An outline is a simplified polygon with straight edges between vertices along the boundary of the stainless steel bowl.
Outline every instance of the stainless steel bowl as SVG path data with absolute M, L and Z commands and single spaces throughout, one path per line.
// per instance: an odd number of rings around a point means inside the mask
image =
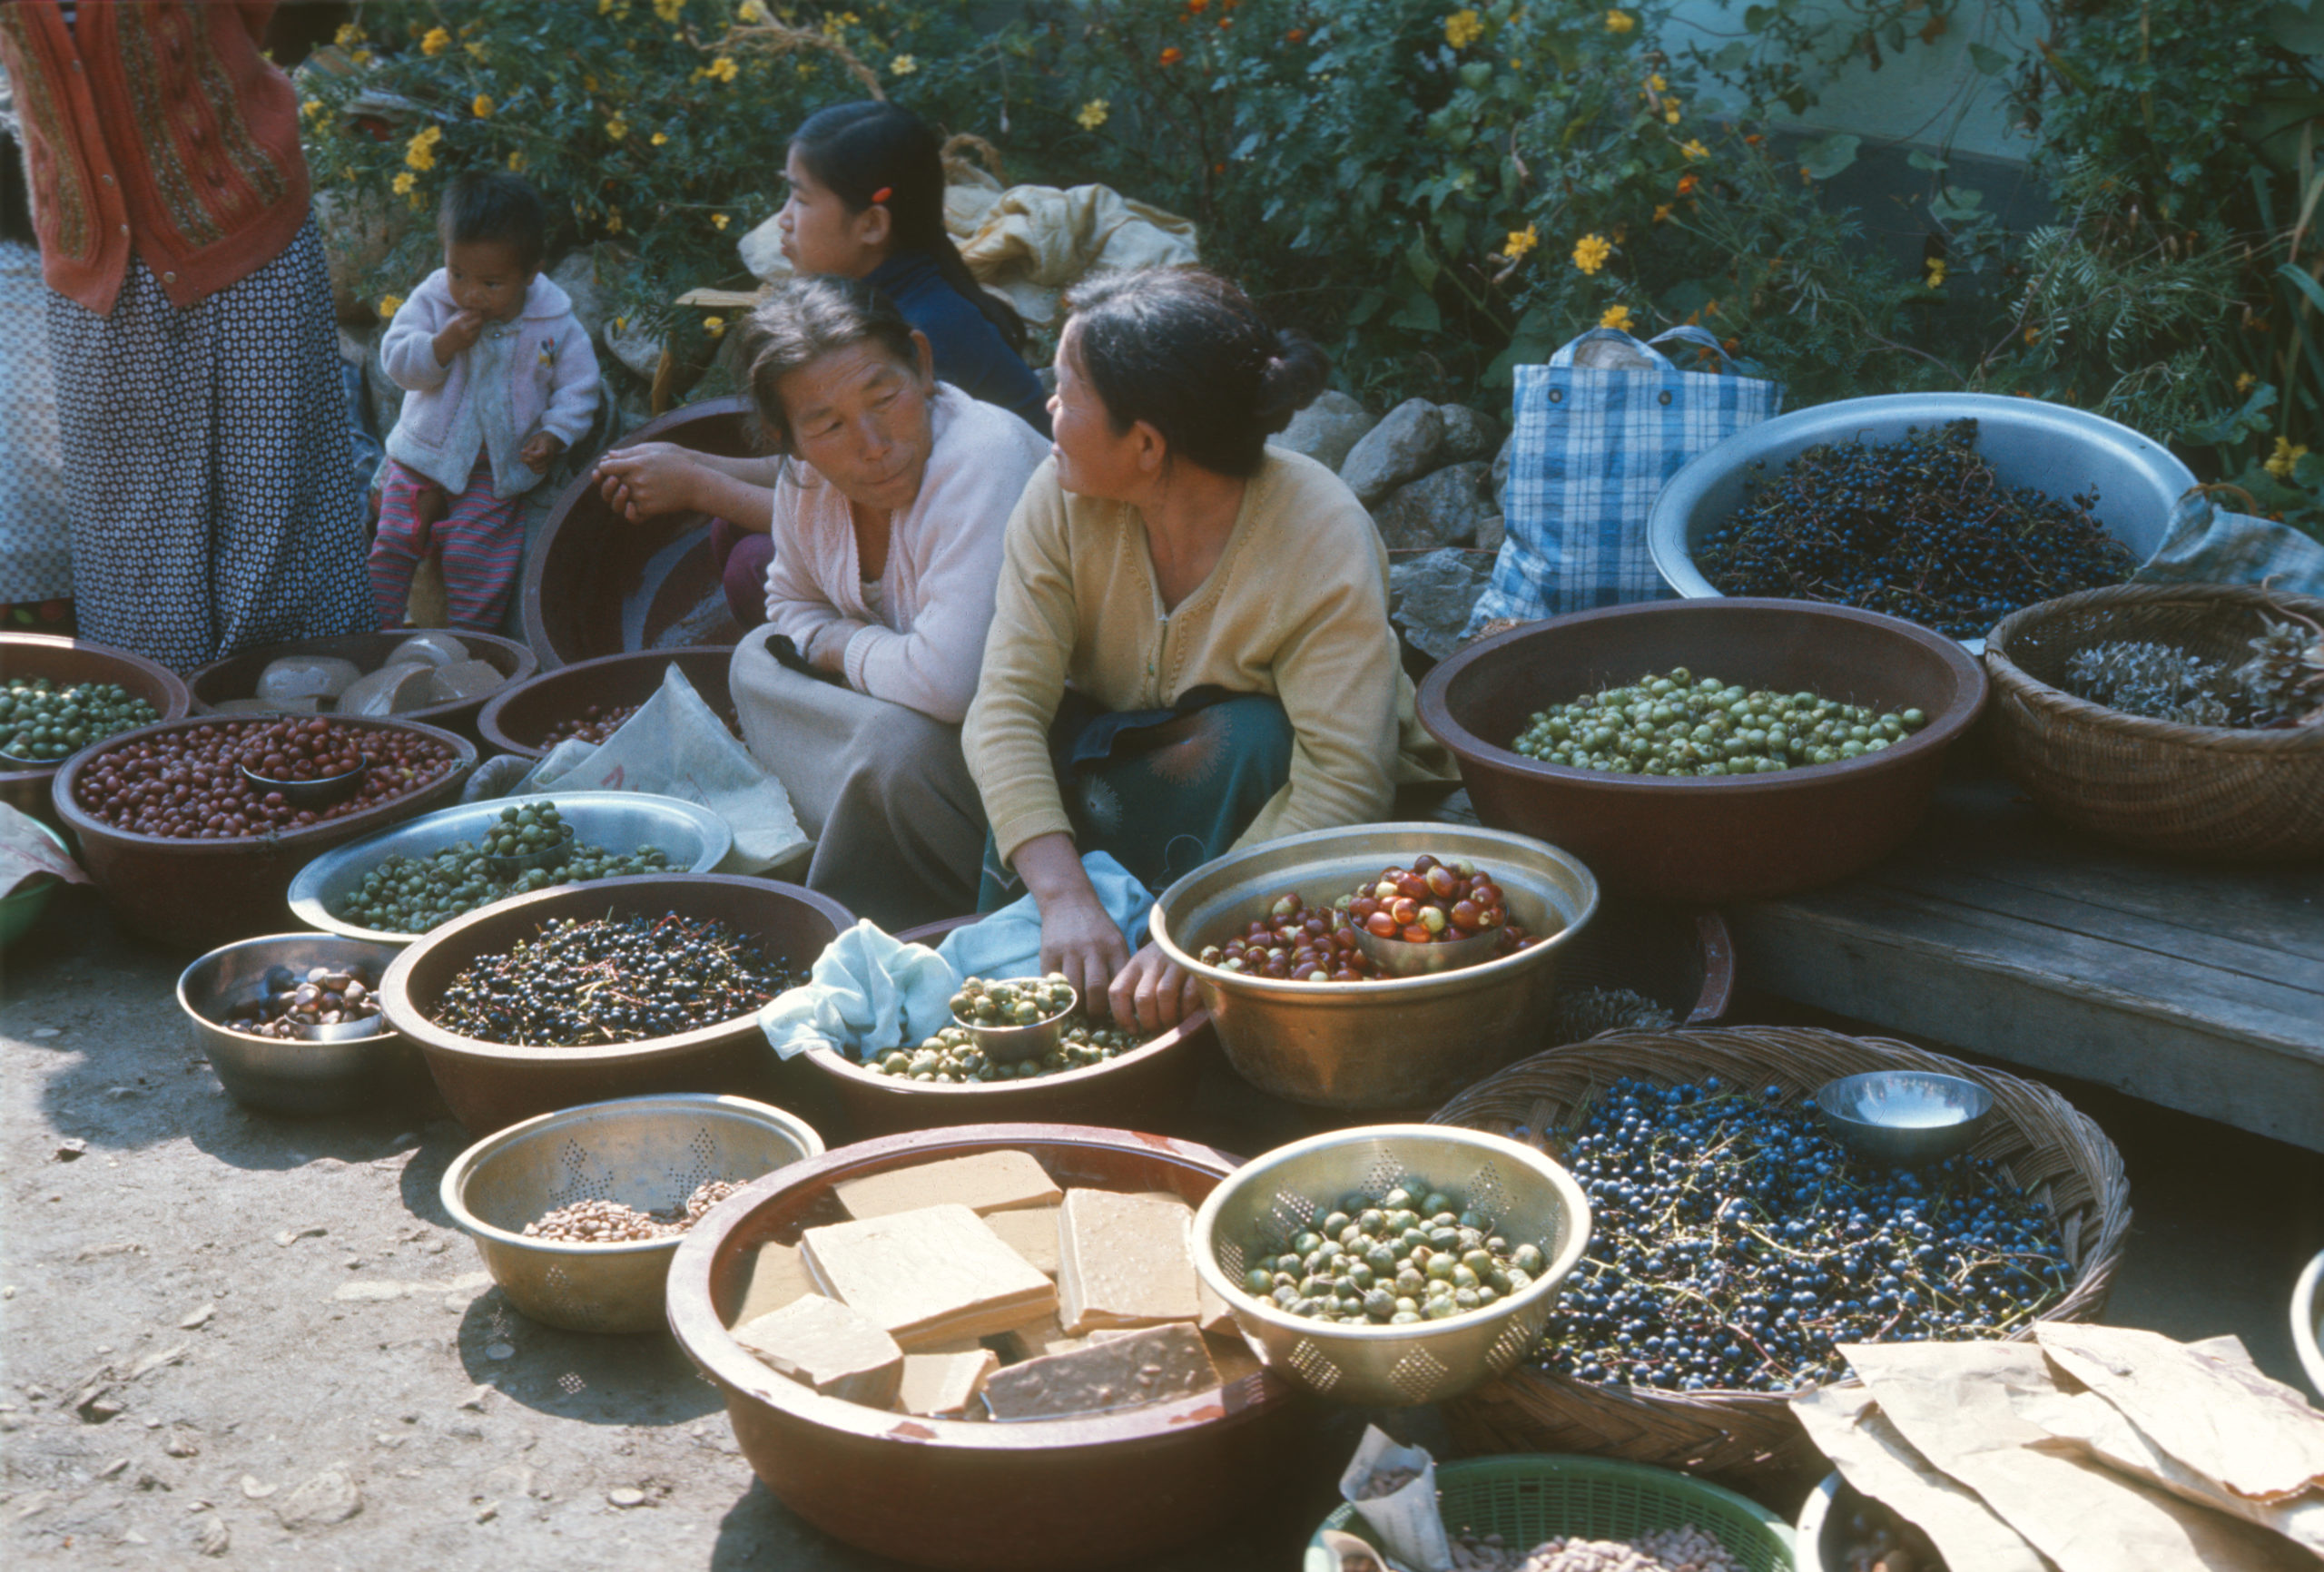
M 580 840 L 572 825 L 567 823 L 563 828 L 560 839 L 554 844 L 537 850 L 504 855 L 487 853 L 478 860 L 488 873 L 504 879 L 511 879 L 535 869 L 547 869 L 560 864 L 571 856 Z
M 1567 943 L 1590 920 L 1600 900 L 1596 879 L 1571 855 L 1531 838 L 1506 831 L 1433 823 L 1388 823 L 1306 832 L 1227 855 L 1177 880 L 1156 901 L 1150 928 L 1163 952 L 1195 975 L 1227 1058 L 1239 1074 L 1263 1090 L 1293 1101 L 1328 1107 L 1391 1110 L 1433 1108 L 1456 1091 L 1537 1046 L 1550 1018 L 1559 964 Z M 1424 853 L 1472 861 L 1491 871 L 1505 891 L 1509 916 L 1541 939 L 1525 950 L 1460 970 L 1425 977 L 1348 983 L 1281 981 L 1223 970 L 1197 960 L 1195 954 L 1264 914 L 1279 896 L 1295 889 L 1310 906 L 1327 906 L 1358 881 Z
M 2296 1286 L 2291 1311 L 2292 1337 L 2308 1381 L 2319 1397 L 2324 1399 L 2324 1252 L 2320 1252 L 2308 1263 Z
M 1834 1133 L 1859 1154 L 1879 1162 L 1910 1167 L 1938 1162 L 1970 1146 L 1993 1104 L 1993 1094 L 1986 1086 L 1963 1077 L 1920 1070 L 1883 1070 L 1849 1076 L 1824 1083 L 1816 1093 L 1817 1106 Z
M 580 840 L 625 854 L 649 843 L 665 852 L 673 873 L 711 871 L 732 849 L 732 831 L 724 819 L 705 807 L 676 798 L 627 791 L 579 791 L 463 804 L 413 819 L 371 837 L 334 849 L 308 863 L 290 882 L 286 897 L 293 913 L 303 922 L 330 932 L 401 946 L 421 936 L 370 929 L 334 916 L 332 909 L 359 889 L 364 875 L 391 854 L 424 859 L 457 841 L 477 842 L 511 802 L 553 803 Z
M 471 1237 L 494 1281 L 524 1314 L 547 1324 L 591 1333 L 645 1331 L 664 1327 L 665 1278 L 682 1236 L 617 1243 L 567 1243 L 525 1237 L 523 1228 L 551 1210 L 583 1200 L 609 1200 L 648 1212 L 680 1207 L 699 1185 L 712 1180 L 747 1182 L 825 1151 L 820 1135 L 796 1115 L 737 1095 L 675 1094 L 601 1102 L 546 1114 L 509 1126 L 468 1148 L 448 1169 L 439 1186 L 443 1205 L 454 1223 Z
M 201 1047 L 230 1095 L 245 1106 L 274 1113 L 319 1114 L 346 1111 L 409 1095 L 426 1085 L 427 1075 L 415 1046 L 380 1019 L 368 1035 L 345 1040 L 274 1039 L 233 1030 L 223 1023 L 233 1008 L 261 997 L 271 968 L 364 965 L 380 978 L 398 952 L 398 946 L 321 933 L 290 933 L 248 938 L 210 952 L 185 968 L 177 984 L 177 999 Z
M 1478 965 L 1492 957 L 1502 938 L 1499 928 L 1482 931 L 1463 938 L 1424 944 L 1382 938 L 1360 927 L 1355 930 L 1358 948 L 1391 977 L 1402 978 L 1435 975 Z
M 1408 1406 L 1449 1400 L 1512 1368 L 1537 1340 L 1567 1276 L 1588 1247 L 1591 1213 L 1584 1193 L 1566 1170 L 1534 1150 L 1504 1137 L 1447 1126 L 1390 1125 L 1333 1132 L 1292 1143 L 1246 1163 L 1216 1188 L 1197 1211 L 1194 1223 L 1195 1262 L 1202 1281 L 1229 1305 L 1246 1343 L 1269 1370 L 1334 1401 L 1368 1406 Z M 1280 1249 L 1351 1190 L 1378 1195 L 1414 1176 L 1489 1216 L 1511 1243 L 1533 1243 L 1549 1257 L 1544 1272 L 1523 1289 L 1490 1307 L 1440 1321 L 1354 1327 L 1298 1317 L 1245 1291 L 1248 1245 Z
M 296 808 L 320 809 L 336 805 L 355 794 L 366 780 L 370 764 L 368 759 L 353 769 L 335 775 L 302 781 L 270 778 L 251 770 L 247 765 L 238 766 L 243 781 L 252 790 L 261 793 L 280 793 L 287 803 Z
M 1661 577 L 1683 598 L 1715 598 L 1720 594 L 1695 565 L 1694 553 L 1704 536 L 1739 508 L 1753 463 L 1764 463 L 1770 477 L 1807 447 L 1857 440 L 1894 442 L 1913 427 L 1925 429 L 1967 417 L 1979 422 L 1978 449 L 2007 486 L 2030 486 L 2059 497 L 2097 488 L 2097 517 L 2143 562 L 2162 542 L 2176 499 L 2197 482 L 2191 470 L 2166 448 L 2126 427 L 2089 412 L 2036 400 L 1964 392 L 1874 396 L 1816 406 L 1755 425 L 1703 451 L 1681 468 L 1658 494 L 1647 526 L 1648 546 Z M 1972 653 L 1982 653 L 1984 640 L 1962 641 Z
M 968 1031 L 984 1055 L 994 1063 L 1014 1063 L 1041 1058 L 1060 1046 L 1064 1021 L 1079 1006 L 1078 989 L 1075 989 L 1073 1002 L 1043 1019 L 1024 1025 L 999 1026 L 985 1025 L 954 1016 L 954 1021 Z M 1046 979 L 1037 977 L 992 980 L 1011 983 L 1043 983 Z

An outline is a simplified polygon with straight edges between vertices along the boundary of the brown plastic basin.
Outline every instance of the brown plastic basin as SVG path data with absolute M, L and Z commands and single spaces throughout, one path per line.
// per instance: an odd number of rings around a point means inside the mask
M 1650 899 L 1697 905 L 1771 897 L 1841 879 L 1876 862 L 1904 840 L 1923 814 L 1948 747 L 1965 733 L 1984 702 L 1988 686 L 1981 665 L 1954 641 L 1901 620 L 1852 608 L 1767 598 L 1656 602 L 1600 609 L 1522 626 L 1464 649 L 1430 672 L 1417 693 L 1422 723 L 1452 752 L 1483 823 L 1550 840 L 1579 856 L 1610 889 Z M 1624 776 L 1541 763 L 1507 747 L 1541 708 L 1679 666 L 1751 688 L 1798 691 L 1887 711 L 1916 706 L 1929 717 L 1926 726 L 1890 748 L 1847 761 L 1766 775 L 1699 778 Z
M 730 644 L 651 651 L 601 656 L 561 666 L 501 691 L 486 702 L 477 722 L 485 743 L 502 752 L 536 759 L 547 752 L 541 741 L 553 725 L 579 717 L 593 705 L 602 710 L 643 702 L 661 687 L 666 669 L 675 663 L 714 712 L 732 714 L 727 673 L 734 652 Z
M 298 640 L 244 653 L 196 670 L 188 680 L 196 712 L 209 713 L 222 702 L 251 697 L 264 668 L 274 660 L 290 655 L 330 656 L 349 660 L 367 673 L 376 670 L 397 646 L 422 630 L 401 630 Z M 468 648 L 474 657 L 492 663 L 512 683 L 531 676 L 539 665 L 530 648 L 513 640 L 456 630 L 444 630 Z M 477 741 L 477 715 L 486 703 L 507 690 L 506 685 L 494 693 L 407 712 L 394 718 L 443 727 Z
M 668 1092 L 728 1093 L 770 1102 L 787 1102 L 804 1076 L 784 1072 L 752 1014 L 679 1035 L 596 1048 L 521 1047 L 485 1042 L 446 1030 L 431 1018 L 454 977 L 478 956 L 506 952 L 551 919 L 675 912 L 686 919 L 720 920 L 756 939 L 770 957 L 783 956 L 801 973 L 854 918 L 836 901 L 798 886 L 741 875 L 640 875 L 554 889 L 495 903 L 437 928 L 402 952 L 381 980 L 382 1009 L 392 1026 L 417 1044 L 452 1115 L 479 1137 L 533 1115 L 587 1103 Z
M 454 765 L 438 779 L 412 791 L 353 814 L 285 831 L 215 840 L 186 840 L 121 830 L 90 815 L 73 800 L 75 783 L 88 762 L 129 742 L 218 723 L 221 717 L 193 716 L 121 733 L 67 760 L 51 784 L 54 818 L 79 840 L 81 864 L 124 926 L 172 948 L 202 953 L 235 939 L 283 931 L 290 920 L 285 894 L 295 875 L 320 854 L 455 801 L 478 755 L 475 744 L 451 732 L 403 720 L 340 718 L 340 724 L 370 731 L 419 733 L 453 750 Z
M 1197 1204 L 1241 1160 L 1201 1145 L 1125 1130 L 1044 1125 L 989 1125 L 897 1135 L 848 1146 L 767 1175 L 714 1210 L 682 1241 L 668 1278 L 668 1319 L 682 1349 L 724 1394 L 738 1442 L 762 1480 L 793 1512 L 846 1543 L 921 1566 L 979 1572 L 1054 1572 L 1151 1557 L 1253 1518 L 1295 1493 L 1313 1411 L 1287 1385 L 1262 1371 L 1199 1397 L 1092 1418 L 1011 1424 L 911 1418 L 822 1396 L 769 1370 L 729 1336 L 724 1318 L 736 1312 L 752 1249 L 767 1240 L 795 1243 L 803 1228 L 842 1220 L 833 1183 L 899 1166 L 1002 1148 L 1029 1152 L 1061 1184 L 1130 1191 L 1169 1190 Z
M 546 669 L 630 651 L 731 644 L 743 633 L 727 609 L 720 575 L 708 550 L 709 519 L 699 513 L 670 514 L 635 523 L 615 514 L 586 471 L 557 498 L 527 561 L 519 605 L 526 638 Z M 687 405 L 655 418 L 620 438 L 616 447 L 658 440 L 726 457 L 755 454 L 749 400 L 729 396 Z
M 188 686 L 175 673 L 144 657 L 104 644 L 56 635 L 0 633 L 0 676 L 46 679 L 58 685 L 93 682 L 112 683 L 153 706 L 161 722 L 182 719 L 192 704 Z M 0 769 L 0 802 L 55 824 L 50 792 L 51 782 L 66 760 L 24 769 Z

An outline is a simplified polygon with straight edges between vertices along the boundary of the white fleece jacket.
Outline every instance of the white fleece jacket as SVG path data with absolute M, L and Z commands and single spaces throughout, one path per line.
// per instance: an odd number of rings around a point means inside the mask
M 946 724 L 960 723 L 974 693 L 995 603 L 1006 526 L 1027 480 L 1049 455 L 1049 443 L 1017 416 L 940 382 L 931 409 L 932 449 L 915 502 L 894 516 L 875 611 L 866 601 L 847 500 L 807 464 L 788 464 L 773 490 L 773 531 L 777 547 L 768 577 L 768 622 L 812 660 L 833 641 L 842 641 L 845 679 L 855 691 L 906 705 Z

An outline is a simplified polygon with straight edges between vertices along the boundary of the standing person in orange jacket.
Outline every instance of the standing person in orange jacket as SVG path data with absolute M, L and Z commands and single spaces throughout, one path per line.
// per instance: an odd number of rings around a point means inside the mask
M 16 92 L 44 272 L 71 515 L 74 592 L 81 634 L 182 670 L 283 639 L 369 630 L 377 624 L 364 558 L 361 500 L 352 469 L 322 244 L 311 216 L 293 86 L 259 51 L 272 0 L 192 5 L 180 0 L 0 0 L 0 54 Z

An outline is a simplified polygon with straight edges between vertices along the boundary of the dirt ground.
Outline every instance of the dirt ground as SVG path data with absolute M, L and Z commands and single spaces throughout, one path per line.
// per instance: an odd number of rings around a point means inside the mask
M 40 930 L 7 955 L 0 1027 L 0 1554 L 13 1567 L 570 1569 L 655 1567 L 881 1572 L 896 1564 L 839 1545 L 788 1513 L 750 1475 L 717 1398 L 665 1336 L 591 1337 L 544 1329 L 507 1308 L 438 1204 L 438 1179 L 468 1138 L 438 1107 L 386 1108 L 359 1116 L 296 1120 L 248 1113 L 225 1097 L 171 1000 L 182 958 L 117 937 L 90 892 L 63 891 Z M 2185 1336 L 2238 1331 L 2270 1373 L 2298 1381 L 2284 1317 L 2293 1275 L 2324 1240 L 2324 1158 L 2081 1088 L 2069 1088 L 2125 1149 L 2142 1222 L 2109 1318 Z M 1146 1566 L 1147 1572 L 1286 1568 L 1331 1495 L 1314 1471 L 1285 1478 L 1282 1518 Z M 1230 1086 L 1212 1089 L 1210 1141 L 1253 1151 L 1292 1135 Z M 1356 1420 L 1334 1415 L 1324 1454 L 1353 1448 Z M 1398 1422 L 1413 1439 L 1433 1439 L 1424 1412 Z

